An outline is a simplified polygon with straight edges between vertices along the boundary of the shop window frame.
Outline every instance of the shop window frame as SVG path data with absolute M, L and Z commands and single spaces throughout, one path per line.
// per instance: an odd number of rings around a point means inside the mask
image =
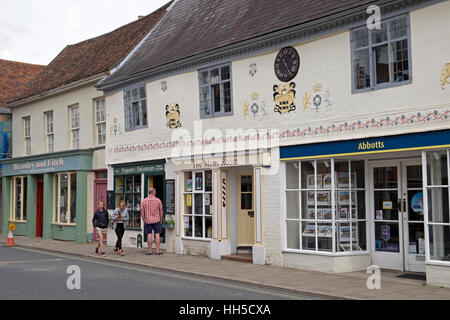
M 149 128 L 149 109 L 147 97 L 147 91 L 146 84 L 144 83 L 123 90 L 124 114 L 125 132 L 129 132 Z M 138 102 L 138 107 L 140 107 L 145 114 L 145 117 L 143 117 L 143 124 L 139 125 L 136 124 L 136 120 L 137 116 L 133 104 Z M 132 99 L 132 90 L 137 90 L 139 97 L 138 99 Z M 141 88 L 143 91 L 144 97 L 141 96 Z M 131 97 L 129 101 L 127 101 L 127 96 Z M 142 104 L 143 103 L 145 104 L 145 109 Z M 131 111 L 126 112 L 128 108 Z
M 76 187 L 76 192 L 75 197 L 76 199 L 78 189 L 77 178 L 77 172 L 71 171 L 73 172 L 61 172 L 54 174 L 53 180 L 54 190 L 54 213 L 52 221 L 52 225 L 63 226 L 70 226 L 74 227 L 78 224 L 76 222 L 72 223 L 70 222 L 72 217 L 71 206 L 70 207 L 71 200 L 72 194 L 71 196 L 70 188 L 72 180 L 72 176 L 75 175 Z M 67 219 L 66 217 L 67 222 L 61 222 L 60 209 L 61 211 L 60 202 L 61 199 L 60 177 L 65 174 L 68 175 L 68 180 L 67 185 L 68 190 L 67 209 Z M 77 219 L 77 212 L 79 209 L 78 205 L 76 208 L 75 216 Z
M 81 123 L 80 108 L 79 104 L 75 104 L 70 106 L 69 105 L 69 109 L 70 139 L 70 145 L 72 150 L 76 150 L 80 149 L 81 145 L 80 129 Z M 74 110 L 77 110 L 77 114 L 74 114 Z M 74 138 L 74 134 L 78 135 L 76 136 L 78 137 Z M 74 122 L 75 119 L 78 122 Z
M 436 222 L 430 221 L 429 210 L 429 204 L 428 191 L 435 189 L 447 189 L 448 193 L 448 205 L 450 209 L 450 149 L 440 149 L 438 150 L 428 150 L 422 152 L 422 159 L 423 181 L 424 220 L 425 228 L 426 262 L 436 265 L 450 266 L 450 260 L 435 260 L 431 259 L 430 227 L 435 226 L 440 226 L 450 228 L 450 211 L 447 213 L 449 222 Z M 446 151 L 447 163 L 447 185 L 430 185 L 428 181 L 428 154 L 435 152 L 441 152 Z
M 189 170 L 182 173 L 182 188 L 181 215 L 181 223 L 182 225 L 181 230 L 182 238 L 187 240 L 208 241 L 212 241 L 214 234 L 214 210 L 213 206 L 214 188 L 213 189 L 214 181 L 214 177 L 213 170 Z M 202 223 L 203 237 L 199 237 L 195 236 L 195 217 L 202 217 Z M 202 194 L 202 216 L 195 213 L 195 199 L 198 194 Z M 185 229 L 185 217 L 192 217 L 192 236 L 186 235 Z M 191 200 L 192 214 L 185 214 L 186 202 L 186 195 L 191 194 Z M 210 194 L 210 199 L 211 213 L 206 215 L 204 194 Z M 196 174 L 202 173 L 202 190 L 197 190 L 195 183 Z M 186 174 L 192 174 L 192 191 L 186 191 Z M 206 172 L 211 172 L 211 191 L 206 191 Z M 206 222 L 206 218 L 211 218 L 211 237 L 207 237 Z
M 411 32 L 410 13 L 406 13 L 400 15 L 389 17 L 381 21 L 382 24 L 387 24 L 387 41 L 374 44 L 372 42 L 372 34 L 377 30 L 369 30 L 366 25 L 354 28 L 350 30 L 351 69 L 351 74 L 352 94 L 355 94 L 367 92 L 411 84 L 413 80 L 412 59 Z M 394 63 L 391 57 L 392 44 L 402 40 L 407 40 L 408 56 L 408 65 L 409 79 L 407 80 L 396 82 L 392 78 L 392 64 Z M 355 59 L 355 52 L 366 49 L 369 51 L 369 69 L 370 85 L 365 88 L 358 89 L 355 77 L 355 72 L 356 72 L 354 63 Z M 376 74 L 374 57 L 375 49 L 386 44 L 388 47 L 389 75 L 389 81 L 385 83 L 376 84 Z M 397 20 L 405 17 L 406 21 L 406 36 L 396 38 L 392 40 L 390 28 L 392 20 Z M 368 30 L 368 45 L 356 48 L 354 46 L 354 33 L 362 30 Z
M 320 255 L 337 256 L 348 256 L 365 255 L 369 254 L 370 247 L 369 238 L 370 234 L 369 230 L 370 214 L 369 204 L 367 200 L 368 189 L 367 180 L 367 161 L 360 159 L 350 159 L 328 158 L 326 159 L 309 159 L 294 161 L 283 162 L 282 169 L 282 201 L 283 223 L 283 252 Z M 354 225 L 364 224 L 365 228 L 365 248 L 357 251 L 353 250 L 352 246 L 354 243 L 352 237 L 350 237 L 350 251 L 339 251 L 337 245 L 338 225 L 342 223 L 349 223 L 351 230 Z M 331 194 L 331 207 L 332 219 L 318 219 L 318 210 L 317 192 L 321 191 L 328 192 Z M 317 163 L 327 161 L 330 163 L 332 184 L 330 189 L 318 188 L 317 173 Z M 304 188 L 302 185 L 302 162 L 315 162 L 314 169 L 315 184 L 314 189 Z M 344 161 L 348 161 L 349 181 L 349 188 L 337 187 L 335 163 Z M 349 190 L 349 206 L 348 215 L 349 219 L 342 220 L 337 218 L 338 212 L 338 208 L 336 196 L 340 191 L 344 191 Z M 329 251 L 319 249 L 319 233 L 316 227 L 331 224 L 331 229 L 332 249 Z M 356 212 L 357 219 L 352 219 L 352 193 L 357 193 L 364 192 L 365 210 L 364 215 L 365 219 L 359 219 L 359 214 Z M 351 163 L 360 161 L 364 163 L 364 188 L 352 187 L 352 170 Z M 303 198 L 303 193 L 314 192 L 315 219 L 304 219 L 302 202 Z M 287 194 L 290 192 L 298 192 L 299 208 L 298 219 L 288 218 L 287 201 Z M 288 248 L 288 222 L 299 222 L 299 249 Z M 304 249 L 303 244 L 303 238 L 305 227 L 310 224 L 314 224 L 316 241 L 315 250 Z M 298 167 L 298 188 L 288 188 L 287 183 L 287 164 L 297 163 Z M 358 227 L 356 231 L 358 234 Z
M 105 146 L 106 144 L 106 99 L 103 97 L 95 99 L 94 100 L 94 106 L 95 128 L 95 144 L 98 146 Z M 99 119 L 99 104 L 103 104 L 103 119 Z M 100 139 L 102 139 L 102 144 L 100 140 Z
M 28 219 L 28 216 L 26 211 L 27 209 L 27 200 L 25 196 L 24 197 L 25 190 L 25 186 L 24 182 L 26 181 L 26 187 L 28 187 L 28 185 L 27 176 L 15 176 L 17 177 L 12 177 L 11 186 L 11 197 L 10 195 L 11 202 L 11 206 L 10 221 L 16 223 L 27 223 Z M 16 219 L 16 182 L 17 178 L 21 180 L 21 200 L 20 198 L 21 205 L 21 209 L 20 220 Z M 24 220 L 24 212 L 26 217 Z
M 143 200 L 142 196 L 142 192 L 145 187 L 145 181 L 142 181 L 144 175 L 140 174 L 131 174 L 127 175 L 114 175 L 114 208 L 110 210 L 115 210 L 118 206 L 118 201 L 122 200 L 126 201 L 125 195 L 132 195 L 134 200 L 134 196 L 139 195 L 140 199 L 139 205 L 141 205 Z M 125 229 L 129 231 L 136 231 L 141 232 L 143 229 L 143 223 L 141 215 L 143 210 L 137 211 L 139 210 L 131 210 L 127 207 L 127 208 L 130 219 Z M 135 190 L 135 180 L 134 180 L 137 176 L 141 178 L 140 188 L 140 192 L 126 192 L 125 189 L 121 192 L 118 192 L 117 185 L 117 178 L 123 178 L 123 188 L 125 188 L 126 181 L 127 177 L 133 177 L 133 190 Z M 139 227 L 135 227 L 134 222 L 132 227 L 130 227 L 130 221 L 132 221 L 132 216 L 134 218 L 138 211 L 139 213 L 138 215 L 140 223 Z M 125 198 L 117 200 L 117 196 L 122 196 Z M 145 180 L 145 174 L 144 177 Z M 126 205 L 127 206 L 127 202 Z

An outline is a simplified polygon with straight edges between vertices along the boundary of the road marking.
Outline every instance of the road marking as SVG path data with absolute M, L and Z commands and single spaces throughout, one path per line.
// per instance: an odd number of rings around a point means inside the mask
M 32 260 L 16 261 L 0 261 L 0 267 L 1 265 L 18 264 L 30 263 L 41 262 L 59 262 L 64 260 L 62 259 L 40 259 L 36 260 Z

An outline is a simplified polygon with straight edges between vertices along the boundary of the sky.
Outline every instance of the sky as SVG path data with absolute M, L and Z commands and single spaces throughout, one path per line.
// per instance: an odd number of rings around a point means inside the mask
M 55 58 L 63 48 L 70 44 L 74 44 L 111 31 L 119 27 L 135 20 L 141 15 L 147 15 L 167 3 L 170 0 L 27 0 L 0 0 L 0 59 L 11 60 L 45 65 Z

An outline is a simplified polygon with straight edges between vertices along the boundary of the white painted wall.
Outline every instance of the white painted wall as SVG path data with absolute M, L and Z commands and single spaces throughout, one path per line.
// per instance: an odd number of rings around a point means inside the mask
M 78 104 L 80 108 L 80 149 L 86 149 L 96 147 L 97 142 L 95 132 L 95 108 L 94 99 L 102 97 L 102 93 L 96 90 L 94 85 L 82 87 L 54 96 L 43 99 L 26 105 L 13 108 L 13 157 L 18 157 L 25 156 L 23 133 L 23 117 L 31 116 L 31 155 L 43 154 L 47 153 L 47 146 L 44 113 L 53 110 L 54 114 L 54 152 L 66 151 L 71 149 L 69 111 L 69 106 Z M 95 159 L 95 168 L 105 168 L 104 161 L 104 152 L 99 154 L 99 159 Z
M 308 129 L 325 128 L 336 125 L 364 123 L 373 119 L 377 121 L 399 118 L 403 116 L 407 119 L 419 115 L 431 114 L 432 121 L 419 121 L 415 119 L 412 123 L 345 130 L 338 132 L 311 134 L 298 138 L 284 139 L 282 145 L 312 143 L 333 140 L 441 129 L 448 127 L 448 119 L 434 120 L 435 111 L 438 116 L 450 111 L 450 85 L 443 91 L 440 85 L 440 72 L 445 63 L 450 62 L 450 19 L 446 16 L 450 9 L 449 1 L 411 12 L 412 83 L 408 85 L 362 93 L 352 94 L 350 32 L 342 32 L 319 39 L 296 45 L 301 57 L 301 67 L 299 75 L 293 80 L 297 86 L 297 111 L 281 115 L 274 112 L 273 86 L 280 83 L 276 78 L 273 67 L 278 50 L 232 62 L 233 100 L 234 115 L 203 121 L 203 129 L 252 128 Z M 140 161 L 170 157 L 170 150 L 164 148 L 150 151 L 113 152 L 117 146 L 130 146 L 151 142 L 169 142 L 173 131 L 165 126 L 165 105 L 177 103 L 180 105 L 182 126 L 193 134 L 194 121 L 200 120 L 199 109 L 199 89 L 197 72 L 190 72 L 165 79 L 169 88 L 165 93 L 161 88 L 161 81 L 155 81 L 147 84 L 147 96 L 149 119 L 149 128 L 130 132 L 117 137 L 109 135 L 106 159 L 108 163 L 121 163 L 127 160 Z M 304 109 L 302 100 L 306 92 L 313 94 L 313 86 L 318 83 L 322 84 L 324 90 L 328 90 L 335 106 L 331 108 L 323 108 L 318 112 L 313 108 Z M 106 98 L 109 109 L 108 129 L 113 119 L 117 117 L 123 131 L 124 125 L 123 95 L 121 91 Z M 244 118 L 243 106 L 253 92 L 260 93 L 259 103 L 265 102 L 268 115 Z M 250 76 L 248 67 L 252 64 L 257 64 L 257 72 L 255 77 Z

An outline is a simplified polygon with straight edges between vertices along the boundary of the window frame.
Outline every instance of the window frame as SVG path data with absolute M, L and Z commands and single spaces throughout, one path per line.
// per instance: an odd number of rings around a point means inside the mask
M 350 29 L 351 72 L 352 94 L 355 94 L 396 87 L 411 84 L 413 81 L 412 58 L 411 33 L 410 13 L 404 13 L 399 15 L 391 16 L 381 21 L 382 24 L 387 24 L 387 31 L 388 41 L 382 42 L 376 44 L 372 44 L 372 34 L 373 30 L 368 30 L 368 45 L 360 48 L 355 49 L 353 46 L 354 38 L 354 32 L 367 29 L 367 26 L 361 26 Z M 392 69 L 391 52 L 392 44 L 402 40 L 407 40 L 408 44 L 408 57 L 409 79 L 401 82 L 392 82 Z M 355 52 L 364 49 L 369 49 L 369 57 L 370 87 L 359 89 L 356 88 L 355 75 L 355 68 L 354 64 Z M 389 73 L 390 82 L 376 84 L 376 73 L 374 57 L 374 49 L 383 46 L 388 45 Z M 391 21 L 406 17 L 406 23 L 407 35 L 403 37 L 400 37 L 393 40 L 391 36 L 390 28 L 389 28 Z
M 27 220 L 28 216 L 26 213 L 26 219 L 24 219 L 24 213 L 28 209 L 23 205 L 26 204 L 26 199 L 24 196 L 24 181 L 26 181 L 27 180 L 27 176 L 14 176 L 16 177 L 12 177 L 11 190 L 11 199 L 12 209 L 10 213 L 10 221 L 16 223 L 27 223 L 28 219 Z M 20 198 L 21 206 L 21 211 L 20 218 L 18 221 L 16 218 L 16 183 L 17 179 L 21 179 L 21 200 Z M 28 186 L 28 181 L 27 182 L 27 188 Z
M 430 209 L 430 200 L 428 196 L 428 191 L 437 189 L 448 189 L 448 204 L 450 209 L 450 149 L 441 149 L 439 150 L 428 150 L 422 152 L 423 189 L 424 213 L 424 221 L 426 249 L 426 262 L 436 265 L 450 266 L 450 261 L 442 260 L 435 260 L 431 259 L 431 250 L 430 227 L 436 226 L 437 227 L 442 226 L 443 228 L 447 227 L 450 228 L 450 212 L 446 212 L 449 217 L 449 222 L 437 222 L 431 221 L 430 216 L 429 207 Z M 428 155 L 434 152 L 441 152 L 446 151 L 447 163 L 447 185 L 429 184 L 428 169 Z M 433 206 L 432 202 L 431 204 L 432 208 Z
M 135 207 L 130 209 L 126 201 L 126 196 L 133 196 L 133 204 L 134 202 L 134 197 L 138 195 L 140 199 L 139 205 L 141 205 L 143 199 L 142 197 L 144 189 L 144 181 L 141 179 L 145 179 L 145 175 L 139 174 L 122 174 L 120 175 L 114 175 L 114 209 L 118 207 L 118 205 L 121 200 L 125 201 L 126 207 L 128 211 L 129 216 L 129 220 L 127 225 L 125 229 L 131 231 L 142 231 L 143 229 L 142 210 L 135 210 Z M 126 186 L 127 178 L 132 178 L 132 185 L 133 191 L 127 191 Z M 122 179 L 122 191 L 118 191 L 118 185 L 117 183 L 118 179 Z M 135 178 L 137 177 L 141 180 L 139 185 L 140 191 L 137 193 L 136 188 L 137 184 Z M 140 222 L 138 227 L 134 222 L 136 218 L 137 216 Z
M 368 191 L 367 180 L 367 164 L 365 160 L 348 158 L 325 158 L 321 159 L 307 159 L 296 161 L 283 162 L 282 167 L 282 186 L 281 190 L 282 194 L 283 242 L 283 252 L 332 256 L 346 256 L 367 255 L 370 249 L 369 236 L 370 206 L 367 200 Z M 351 236 L 349 242 L 351 251 L 343 251 L 338 248 L 338 231 L 341 224 L 348 224 L 351 229 L 356 225 L 357 246 L 360 246 L 358 229 L 360 224 L 365 225 L 365 250 L 360 247 L 361 250 L 352 250 L 355 243 Z M 317 163 L 328 161 L 330 165 L 331 185 L 330 189 L 318 187 L 318 171 Z M 330 195 L 331 219 L 318 218 L 319 205 L 318 200 L 318 192 L 328 192 Z M 302 164 L 308 162 L 314 162 L 314 174 L 315 180 L 314 189 L 307 186 L 302 186 L 303 177 L 302 170 Z M 340 187 L 336 178 L 336 163 L 348 162 L 348 169 L 349 177 L 348 188 Z M 299 249 L 293 249 L 288 247 L 288 222 L 297 222 L 299 226 Z M 323 250 L 320 249 L 319 238 L 325 238 L 319 236 L 318 227 L 325 225 L 331 226 L 332 237 L 325 237 L 331 239 L 331 251 Z M 353 162 L 364 162 L 364 188 L 358 188 L 358 184 L 353 185 L 352 176 L 353 178 L 352 165 Z M 339 212 L 339 202 L 336 196 L 341 192 L 349 192 L 349 209 L 347 215 L 348 219 L 342 219 L 338 218 Z M 364 219 L 360 219 L 357 209 L 357 200 L 356 203 L 356 219 L 352 218 L 353 194 L 358 195 L 359 192 L 364 192 L 364 200 L 365 204 Z M 299 209 L 298 218 L 288 218 L 288 207 L 287 194 L 298 192 Z M 294 163 L 298 165 L 298 188 L 288 188 L 287 181 L 287 165 Z M 315 250 L 305 249 L 303 244 L 304 236 L 304 230 L 309 225 L 314 225 L 315 231 Z M 314 192 L 314 203 L 315 219 L 309 219 L 304 213 L 303 201 L 307 202 L 307 199 L 303 199 L 305 193 L 307 198 L 308 192 Z M 323 180 L 323 173 L 320 173 Z
M 71 223 L 72 214 L 70 205 L 72 196 L 70 190 L 72 175 L 75 175 L 75 182 L 77 182 L 77 172 L 59 172 L 54 175 L 54 186 L 55 190 L 54 195 L 55 195 L 54 204 L 54 214 L 52 223 L 53 225 L 68 226 L 76 226 L 78 223 Z M 67 222 L 61 222 L 61 218 L 60 214 L 61 210 L 60 204 L 61 196 L 61 187 L 60 189 L 61 181 L 61 176 L 65 174 L 68 175 L 68 188 L 67 211 L 67 216 L 66 218 Z M 77 212 L 75 212 L 75 217 L 77 217 Z M 78 188 L 76 184 L 76 192 Z M 79 210 L 77 206 L 76 211 Z M 76 198 L 76 193 L 75 196 Z
M 22 118 L 23 120 L 23 128 L 24 146 L 24 152 L 25 156 L 30 156 L 31 154 L 31 116 L 26 116 Z
M 143 84 L 137 85 L 123 90 L 124 112 L 125 132 L 137 131 L 135 130 L 145 129 L 149 127 L 149 118 L 147 94 L 147 87 L 145 83 Z M 135 120 L 136 116 L 134 112 L 133 104 L 137 102 L 140 103 L 145 100 L 145 103 L 146 123 L 143 125 L 135 125 L 136 121 Z M 132 100 L 128 103 L 126 98 L 127 96 L 127 92 L 131 92 L 134 90 L 138 90 L 139 93 L 141 88 L 143 88 L 145 93 L 145 98 L 140 98 L 136 100 Z M 129 103 L 131 110 L 130 115 L 131 127 L 128 127 L 127 116 L 127 111 L 128 105 Z
M 50 111 L 44 112 L 44 127 L 46 135 L 46 144 L 47 152 L 49 153 L 53 153 L 54 151 L 54 122 L 55 124 L 54 117 L 54 112 L 55 111 L 51 110 Z M 49 125 L 51 124 L 52 131 L 50 133 L 49 130 Z M 51 115 L 52 120 L 50 123 L 49 120 L 49 115 Z M 51 138 L 52 140 L 50 144 L 50 137 L 53 137 Z
M 76 104 L 69 106 L 69 113 L 70 133 L 70 145 L 72 150 L 76 150 L 80 149 L 81 145 L 80 142 L 80 129 L 81 125 L 80 108 L 79 104 Z M 72 112 L 74 109 L 78 110 L 78 126 L 74 126 Z M 77 134 L 77 139 L 74 139 L 74 135 L 75 131 Z M 75 147 L 74 141 L 77 141 L 78 145 L 79 146 Z
M 227 116 L 231 116 L 234 114 L 233 97 L 233 80 L 232 63 L 228 62 L 218 65 L 216 65 L 201 69 L 198 70 L 199 99 L 199 107 L 200 119 L 208 119 L 222 117 Z M 211 83 L 209 81 L 211 77 L 211 70 L 219 69 L 219 80 L 218 84 L 221 85 L 225 83 L 230 83 L 230 112 L 224 112 L 225 105 L 221 106 L 221 112 L 214 112 L 213 108 L 212 99 L 213 96 Z M 208 115 L 202 115 L 202 88 L 207 87 L 209 88 L 209 96 L 210 106 L 209 104 L 210 114 Z M 229 67 L 230 75 L 230 79 L 225 81 L 221 80 L 221 69 L 224 67 Z M 201 74 L 208 71 L 208 85 L 201 85 Z
M 214 236 L 213 232 L 214 224 L 213 202 L 214 192 L 213 182 L 214 178 L 213 174 L 213 170 L 190 170 L 182 172 L 182 179 L 183 187 L 181 208 L 182 230 L 181 229 L 182 238 L 189 240 L 208 241 L 212 241 Z M 197 217 L 202 217 L 202 224 L 203 236 L 198 238 L 195 234 L 195 221 Z M 202 214 L 200 215 L 195 213 L 195 195 L 201 194 L 203 203 L 202 206 Z M 192 236 L 186 235 L 186 231 L 184 226 L 185 222 L 185 217 L 192 217 Z M 191 196 L 192 214 L 186 214 L 185 209 L 186 195 L 190 194 Z M 192 174 L 192 191 L 186 191 L 186 175 L 190 173 Z M 206 214 L 205 206 L 205 194 L 210 194 L 210 200 L 211 212 L 210 214 Z M 202 190 L 197 190 L 195 184 L 195 178 L 197 174 L 202 174 Z M 211 191 L 206 191 L 206 172 L 211 172 Z M 211 225 L 212 231 L 211 238 L 207 237 L 206 222 L 207 217 L 211 219 Z
M 94 107 L 95 127 L 95 142 L 97 146 L 102 146 L 106 145 L 106 101 L 105 97 L 101 97 L 94 100 Z M 103 100 L 103 106 L 104 110 L 103 111 L 104 115 L 104 119 L 101 121 L 99 121 L 98 116 L 98 103 Z M 100 125 L 104 127 L 104 132 L 100 133 L 99 129 Z M 103 143 L 99 143 L 99 140 L 100 136 L 103 136 Z

